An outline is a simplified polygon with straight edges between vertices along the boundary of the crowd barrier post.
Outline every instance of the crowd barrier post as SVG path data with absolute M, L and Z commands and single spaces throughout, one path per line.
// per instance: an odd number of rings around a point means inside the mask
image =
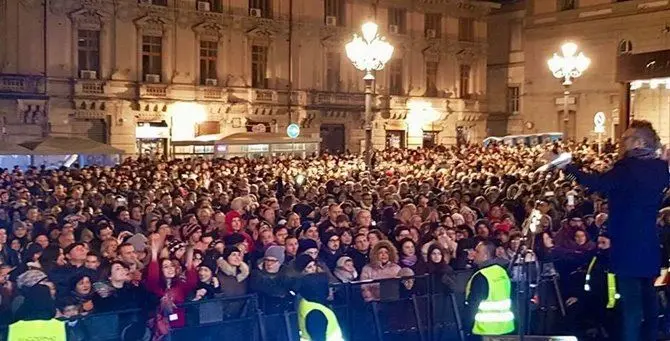
M 379 317 L 379 311 L 378 302 L 376 301 L 372 301 L 371 303 L 373 314 L 373 318 L 377 337 L 377 341 L 384 341 L 383 338 L 383 333 L 380 322 Z
M 284 321 L 286 329 L 287 340 L 290 341 L 294 341 L 293 338 L 293 333 L 291 332 L 291 328 L 290 315 L 289 311 L 284 311 Z
M 422 329 L 422 320 L 420 316 L 419 309 L 416 298 L 416 295 L 412 295 L 411 299 L 412 301 L 414 313 L 417 325 L 417 330 L 419 334 L 419 337 L 420 341 L 425 341 L 425 338 L 424 333 Z M 430 309 L 430 303 L 427 308 Z M 430 297 L 430 293 L 428 293 L 428 297 Z
M 455 316 L 458 331 L 459 337 L 461 341 L 465 341 L 465 335 L 464 328 L 460 315 L 460 310 L 457 303 L 455 295 L 451 292 L 449 295 L 452 306 L 452 308 L 454 311 L 454 318 Z

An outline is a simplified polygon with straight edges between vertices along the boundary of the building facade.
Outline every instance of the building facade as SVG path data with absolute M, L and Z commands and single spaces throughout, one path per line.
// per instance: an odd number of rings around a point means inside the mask
M 569 119 L 567 127 L 568 136 L 575 139 L 596 138 L 594 130 L 594 116 L 598 111 L 606 114 L 604 138 L 614 137 L 620 129 L 619 116 L 620 103 L 628 96 L 617 81 L 617 65 L 619 57 L 624 54 L 635 54 L 670 49 L 670 2 L 666 0 L 631 0 L 623 1 L 601 0 L 528 0 L 508 2 L 489 17 L 489 27 L 507 27 L 501 30 L 491 30 L 489 37 L 488 93 L 490 113 L 503 112 L 498 116 L 505 117 L 506 132 L 510 134 L 528 134 L 553 131 L 563 132 L 563 87 L 560 80 L 553 77 L 546 62 L 555 53 L 559 53 L 562 43 L 573 40 L 591 61 L 589 68 L 571 85 L 568 99 Z M 634 82 L 630 112 L 631 118 L 651 120 L 665 144 L 670 142 L 670 82 L 657 79 L 653 81 Z M 501 52 L 495 43 L 507 45 L 507 52 Z
M 486 111 L 486 17 L 493 5 L 486 2 L 446 0 L 382 0 L 375 2 L 359 0 L 0 0 L 0 111 L 4 140 L 15 143 L 49 134 L 84 136 L 121 148 L 128 154 L 148 153 L 203 154 L 212 153 L 211 141 L 235 133 L 248 131 L 284 132 L 289 123 L 300 123 L 303 134 L 321 134 L 322 149 L 360 151 L 364 137 L 362 116 L 364 105 L 362 72 L 357 71 L 346 57 L 344 46 L 364 21 L 372 19 L 395 48 L 393 59 L 377 74 L 373 142 L 378 149 L 394 146 L 416 147 L 438 143 L 454 143 L 458 136 L 480 139 L 485 133 Z

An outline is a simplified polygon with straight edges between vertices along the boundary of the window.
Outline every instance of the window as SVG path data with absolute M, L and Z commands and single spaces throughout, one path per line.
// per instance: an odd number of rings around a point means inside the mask
M 437 84 L 438 62 L 430 61 L 426 63 L 426 88 L 425 97 L 437 97 Z
M 333 25 L 329 20 L 333 20 L 334 17 L 336 27 L 337 26 L 343 26 L 344 24 L 345 13 L 344 0 L 324 0 L 324 20 L 326 25 Z
M 252 48 L 252 87 L 257 88 L 267 88 L 267 47 L 263 46 L 253 45 Z
M 169 1 L 165 0 L 153 0 L 150 2 L 154 5 L 161 6 L 165 6 L 169 5 L 166 3 Z
M 252 10 L 261 12 L 257 15 L 263 18 L 272 18 L 272 9 L 270 5 L 270 1 L 268 0 L 249 0 L 249 7 L 250 11 L 249 15 L 253 15 Z
M 459 97 L 466 99 L 470 97 L 470 77 L 471 69 L 470 65 L 460 65 L 460 78 Z
M 99 72 L 99 64 L 100 32 L 92 30 L 78 30 L 78 71 L 94 71 Z
M 627 54 L 632 52 L 633 48 L 632 42 L 629 40 L 621 40 L 618 47 L 618 53 L 621 54 Z
M 576 0 L 558 0 L 558 4 L 557 7 L 559 11 L 563 11 L 572 10 L 577 8 Z
M 215 12 L 223 12 L 222 0 L 196 0 L 196 9 L 201 11 L 202 10 L 207 10 Z
M 508 112 L 514 114 L 518 113 L 519 112 L 520 94 L 520 90 L 519 86 L 509 86 L 507 90 L 507 100 Z
M 161 75 L 162 71 L 162 37 L 158 36 L 143 36 L 142 45 L 142 72 L 144 77 L 148 74 Z
M 441 35 L 441 23 L 442 15 L 438 13 L 425 13 L 425 34 L 427 38 L 439 38 Z
M 388 16 L 389 30 L 391 33 L 406 34 L 406 15 L 407 11 L 403 8 L 389 8 L 388 12 Z M 393 30 L 398 30 L 394 33 Z
M 474 41 L 474 29 L 475 23 L 473 18 L 459 18 L 459 41 Z
M 339 92 L 340 90 L 340 53 L 328 52 L 326 55 L 326 87 L 328 91 Z
M 403 64 L 401 59 L 394 59 L 390 62 L 389 69 L 389 95 L 403 95 L 403 74 L 402 70 Z
M 218 47 L 218 43 L 213 41 L 200 41 L 200 74 L 201 84 L 206 84 L 206 79 L 217 79 L 217 63 Z

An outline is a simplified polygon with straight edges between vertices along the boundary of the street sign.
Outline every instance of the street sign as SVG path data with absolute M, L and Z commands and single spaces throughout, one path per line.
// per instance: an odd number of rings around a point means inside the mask
M 594 131 L 597 133 L 604 133 L 605 131 L 605 125 L 606 117 L 604 113 L 602 112 L 597 112 L 594 116 Z
M 293 123 L 288 126 L 286 131 L 288 136 L 288 137 L 293 138 L 293 139 L 298 137 L 300 133 L 300 128 L 298 124 Z

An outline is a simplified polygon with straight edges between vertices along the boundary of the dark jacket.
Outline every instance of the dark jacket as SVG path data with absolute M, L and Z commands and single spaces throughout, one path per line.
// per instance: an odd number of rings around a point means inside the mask
M 663 197 L 663 192 L 670 182 L 670 174 L 667 163 L 659 159 L 650 159 L 631 157 L 625 157 L 614 164 L 613 168 L 604 174 L 588 174 L 581 171 L 574 165 L 568 165 L 566 171 L 576 177 L 578 182 L 591 190 L 604 194 L 609 200 L 610 213 L 608 220 L 608 228 L 611 238 L 611 270 L 616 274 L 622 276 L 652 278 L 658 276 L 660 272 L 660 253 L 659 240 L 656 229 L 656 219 Z
M 370 262 L 369 255 L 369 251 L 362 253 L 354 248 L 350 248 L 347 252 L 346 255 L 350 257 L 352 260 L 354 264 L 356 271 L 360 274 L 364 266 L 368 264 Z
M 247 264 L 243 263 L 238 267 L 233 266 L 221 258 L 217 262 L 218 271 L 217 272 L 217 277 L 220 283 L 222 296 L 227 297 L 242 296 L 248 293 L 249 276 L 250 272 Z
M 280 313 L 286 311 L 292 307 L 292 298 L 289 292 L 289 287 L 286 275 L 286 267 L 282 266 L 278 273 L 270 273 L 260 268 L 263 264 L 261 263 L 259 268 L 253 270 L 250 279 L 250 290 L 257 293 L 261 302 L 262 310 L 267 314 Z
M 95 313 L 99 313 L 144 308 L 147 301 L 145 297 L 149 294 L 141 287 L 135 286 L 129 283 L 124 284 L 123 288 L 117 289 L 112 287 L 108 283 L 104 283 L 111 291 L 110 296 L 103 297 L 96 293 L 93 296 L 93 302 Z

